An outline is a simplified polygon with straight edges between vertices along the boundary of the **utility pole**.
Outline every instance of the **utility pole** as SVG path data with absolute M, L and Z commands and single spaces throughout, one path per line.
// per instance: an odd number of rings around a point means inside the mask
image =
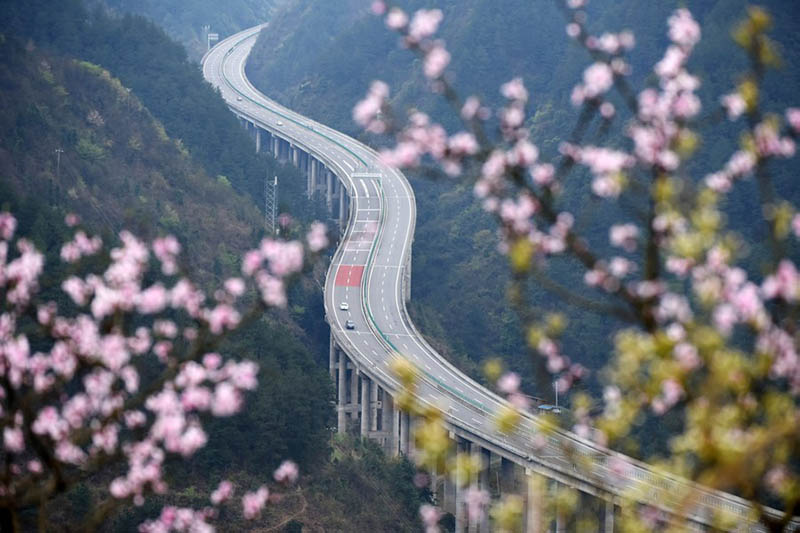
M 211 26 L 207 24 L 202 27 L 207 39 L 207 50 L 210 50 L 212 46 L 212 42 L 217 42 L 219 39 L 219 33 L 210 33 Z
M 553 383 L 555 392 L 555 406 L 558 407 L 558 381 L 554 381 Z
M 278 230 L 277 221 L 278 199 L 278 193 L 277 189 L 278 185 L 278 180 L 276 175 L 271 184 L 268 177 L 265 178 L 265 228 L 268 234 L 273 235 L 277 234 Z
M 64 151 L 61 147 L 55 149 L 55 151 L 57 158 L 57 181 L 61 182 L 60 181 L 60 160 L 61 154 L 65 152 Z

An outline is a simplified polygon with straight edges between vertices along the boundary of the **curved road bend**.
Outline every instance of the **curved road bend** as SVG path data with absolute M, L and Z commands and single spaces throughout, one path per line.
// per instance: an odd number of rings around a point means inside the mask
M 625 457 L 632 466 L 623 478 L 608 468 L 611 456 L 624 457 L 564 431 L 552 435 L 544 449 L 535 449 L 533 442 L 541 427 L 535 416 L 526 416 L 523 423 L 509 436 L 497 432 L 493 416 L 506 402 L 462 373 L 432 349 L 413 325 L 405 307 L 404 273 L 410 261 L 416 214 L 414 193 L 401 171 L 383 164 L 374 150 L 344 134 L 283 107 L 260 93 L 246 78 L 245 65 L 262 25 L 242 31 L 220 42 L 203 57 L 203 76 L 219 91 L 233 112 L 291 143 L 323 163 L 340 180 L 350 199 L 349 221 L 330 266 L 325 285 L 325 311 L 336 343 L 375 381 L 388 391 L 397 391 L 399 386 L 388 366 L 398 351 L 419 367 L 423 377 L 418 387 L 419 400 L 440 407 L 452 431 L 528 468 L 587 492 L 621 494 L 630 488 L 643 489 L 644 499 L 669 511 L 680 502 L 664 500 L 690 487 L 687 480 L 654 473 L 646 464 Z M 692 486 L 703 493 L 698 505 L 688 513 L 700 523 L 714 510 L 725 509 L 744 519 L 749 509 L 747 502 L 729 494 Z M 562 450 L 566 447 L 592 458 L 592 468 L 578 471 Z M 346 319 L 355 322 L 354 330 L 345 329 Z M 340 311 L 339 303 L 347 302 L 350 310 Z

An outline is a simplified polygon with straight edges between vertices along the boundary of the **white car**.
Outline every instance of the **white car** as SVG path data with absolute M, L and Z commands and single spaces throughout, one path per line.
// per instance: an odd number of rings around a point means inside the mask
M 277 126 L 284 126 L 284 123 L 282 121 L 278 121 L 277 124 Z
M 346 302 L 341 302 L 339 307 L 341 311 L 342 310 L 345 311 L 349 310 L 349 304 Z
M 351 329 L 349 330 L 355 329 L 355 325 L 353 321 L 351 320 L 347 320 L 345 325 L 347 329 Z
M 237 96 L 237 101 L 242 101 L 242 97 L 241 96 Z

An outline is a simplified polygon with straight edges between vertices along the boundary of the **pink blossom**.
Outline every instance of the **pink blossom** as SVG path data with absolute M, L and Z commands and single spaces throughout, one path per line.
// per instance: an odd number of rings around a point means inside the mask
M 477 114 L 480 107 L 480 100 L 474 96 L 469 96 L 465 101 L 462 107 L 461 112 L 461 116 L 466 120 L 472 120 Z
M 65 224 L 69 227 L 73 227 L 79 224 L 80 220 L 79 216 L 77 214 L 73 213 L 68 213 L 65 217 Z
M 519 375 L 513 372 L 508 372 L 501 376 L 498 380 L 497 385 L 498 389 L 505 394 L 511 394 L 517 392 L 519 388 L 520 384 L 520 380 Z
M 449 63 L 451 58 L 450 53 L 439 43 L 437 43 L 426 53 L 424 61 L 423 69 L 425 76 L 431 79 L 439 78 Z
M 767 299 L 779 297 L 790 303 L 796 302 L 800 293 L 800 277 L 794 264 L 789 259 L 784 259 L 779 264 L 775 274 L 768 276 L 764 281 L 761 288 L 762 292 Z
M 246 286 L 244 281 L 240 278 L 236 277 L 232 277 L 227 279 L 224 283 L 225 290 L 232 296 L 235 298 L 241 296 L 245 291 Z
M 438 526 L 438 523 L 442 516 L 442 512 L 439 508 L 429 504 L 424 504 L 420 506 L 419 513 L 425 528 L 426 533 L 438 533 L 440 530 Z
M 312 252 L 319 252 L 328 246 L 329 242 L 327 236 L 327 229 L 324 223 L 318 222 L 312 223 L 309 231 L 306 237 L 309 247 Z
M 152 244 L 152 248 L 155 255 L 162 264 L 162 272 L 167 275 L 171 275 L 175 273 L 177 269 L 176 258 L 181 249 L 178 240 L 173 236 L 169 235 L 165 237 L 155 239 Z
M 210 500 L 214 505 L 218 505 L 226 501 L 233 495 L 234 489 L 233 485 L 230 481 L 222 480 L 215 491 L 211 493 Z
M 380 116 L 386 101 L 389 95 L 389 88 L 387 84 L 378 80 L 374 80 L 371 84 L 370 88 L 365 98 L 357 103 L 353 110 L 353 118 L 355 122 L 373 133 L 382 133 L 386 130 L 386 125 Z
M 21 428 L 17 427 L 7 427 L 3 429 L 3 441 L 5 450 L 10 453 L 19 453 L 25 450 L 25 446 L 24 437 Z
M 260 267 L 263 260 L 262 256 L 258 250 L 250 250 L 243 255 L 242 268 L 242 272 L 248 276 L 252 276 Z
M 374 0 L 371 5 L 370 9 L 373 14 L 379 16 L 383 15 L 386 11 L 386 3 L 382 0 Z
M 607 63 L 597 62 L 590 66 L 584 71 L 583 78 L 584 83 L 583 88 L 584 93 L 587 98 L 596 98 L 609 90 L 613 84 L 613 72 Z
M 464 500 L 467 506 L 467 513 L 469 521 L 473 523 L 479 523 L 485 513 L 485 508 L 488 504 L 490 500 L 489 493 L 485 490 L 470 486 L 467 490 L 464 496 Z
M 448 148 L 452 154 L 458 156 L 473 155 L 477 153 L 479 146 L 473 134 L 466 132 L 459 132 L 450 137 L 448 144 Z
M 746 103 L 738 92 L 723 96 L 721 99 L 722 104 L 726 110 L 730 120 L 735 120 L 746 111 Z
M 639 236 L 639 229 L 636 225 L 628 223 L 630 224 L 612 225 L 609 231 L 609 239 L 612 246 L 624 248 L 628 252 L 632 252 L 636 249 L 638 236 Z
M 700 27 L 694 19 L 688 9 L 682 8 L 677 10 L 668 18 L 669 34 L 670 40 L 676 44 L 685 48 L 691 48 L 700 40 L 701 32 Z
M 229 416 L 235 414 L 240 410 L 243 403 L 241 393 L 231 384 L 227 382 L 222 382 L 217 385 L 214 392 L 214 396 L 211 411 L 216 416 Z
M 800 238 L 800 214 L 797 214 L 793 216 L 791 224 L 792 230 L 793 234 L 794 232 L 795 237 Z
M 227 330 L 235 329 L 238 325 L 241 317 L 238 311 L 229 305 L 225 304 L 220 304 L 213 309 L 206 312 L 206 319 L 209 325 L 209 329 L 214 335 L 218 335 Z
M 573 22 L 566 24 L 566 31 L 567 35 L 571 38 L 576 38 L 580 35 L 581 29 L 579 24 Z
M 0 238 L 4 241 L 10 241 L 14 234 L 17 224 L 16 218 L 8 212 L 0 212 Z
M 521 77 L 517 77 L 501 85 L 500 91 L 504 97 L 510 100 L 523 103 L 527 102 L 529 94 Z
M 400 30 L 406 27 L 408 23 L 408 17 L 404 11 L 398 8 L 392 7 L 388 13 L 385 20 L 388 27 L 393 30 Z
M 677 77 L 688 57 L 686 52 L 677 46 L 670 46 L 667 50 L 662 60 L 657 63 L 654 70 L 659 77 L 665 79 Z
M 788 108 L 786 111 L 786 118 L 789 125 L 795 133 L 800 133 L 800 108 Z M 0 226 L 3 224 L 0 222 Z
M 697 349 L 691 344 L 685 342 L 681 342 L 675 346 L 673 351 L 676 359 L 684 370 L 690 371 L 696 368 L 700 365 L 700 360 Z
M 261 293 L 262 299 L 267 305 L 277 307 L 284 307 L 287 303 L 284 284 L 282 280 L 272 276 L 265 272 L 261 272 L 257 278 L 257 282 Z
M 412 42 L 418 42 L 431 36 L 437 31 L 439 25 L 443 18 L 442 10 L 438 9 L 433 9 L 429 10 L 423 9 L 419 9 L 414 15 L 409 26 L 408 37 Z
M 282 462 L 280 466 L 275 471 L 273 477 L 277 482 L 291 484 L 297 481 L 298 475 L 298 465 L 292 461 L 287 460 Z
M 242 499 L 243 513 L 246 519 L 253 519 L 259 516 L 269 496 L 269 492 L 266 487 L 262 486 L 255 492 L 249 492 L 244 495 Z
M 142 291 L 138 296 L 137 307 L 140 313 L 145 314 L 153 314 L 161 312 L 166 308 L 168 301 L 168 292 L 162 284 L 157 283 Z
M 535 183 L 539 185 L 546 186 L 551 185 L 553 182 L 555 171 L 554 167 L 550 164 L 536 164 L 531 170 L 531 175 Z

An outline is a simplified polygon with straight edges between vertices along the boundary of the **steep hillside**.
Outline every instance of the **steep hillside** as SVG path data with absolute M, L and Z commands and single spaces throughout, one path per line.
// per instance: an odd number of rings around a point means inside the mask
M 204 83 L 179 46 L 169 41 L 160 29 L 138 17 L 110 18 L 100 12 L 88 15 L 81 3 L 64 3 L 61 15 L 85 32 L 78 36 L 65 31 L 41 9 L 53 9 L 53 2 L 0 10 L 0 210 L 11 209 L 20 220 L 19 232 L 32 238 L 54 264 L 64 235 L 63 215 L 76 211 L 89 231 L 103 234 L 105 242 L 114 244 L 117 232 L 124 226 L 145 237 L 172 232 L 181 240 L 191 270 L 211 288 L 223 277 L 239 270 L 239 255 L 262 237 L 262 218 L 253 200 L 260 201 L 264 172 L 281 176 L 282 208 L 292 212 L 298 224 L 291 229 L 299 235 L 316 208 L 304 201 L 304 181 L 294 168 L 281 166 L 267 157 L 254 155 L 251 142 L 218 96 Z M 304 476 L 300 490 L 312 495 L 320 508 L 312 516 L 299 517 L 289 503 L 273 508 L 259 525 L 268 528 L 292 516 L 299 524 L 306 520 L 347 522 L 337 501 L 363 498 L 345 488 L 331 495 L 324 487 L 336 480 L 337 469 L 331 461 L 332 391 L 327 371 L 327 327 L 322 320 L 321 299 L 315 272 L 293 287 L 288 311 L 271 313 L 230 339 L 223 351 L 259 361 L 259 389 L 247 397 L 247 409 L 238 416 L 209 422 L 210 445 L 190 461 L 170 464 L 168 482 L 177 493 L 168 500 L 124 511 L 104 530 L 131 531 L 144 519 L 153 517 L 161 503 L 205 506 L 209 490 L 224 476 L 252 487 L 267 481 L 280 459 L 297 459 Z M 390 486 L 412 491 L 413 503 L 387 513 L 368 496 L 361 520 L 405 524 L 404 530 L 414 530 L 417 520 L 415 503 L 419 498 L 406 471 L 379 453 L 375 460 L 386 473 L 374 483 L 381 487 L 374 497 L 382 499 Z M 78 486 L 47 510 L 51 525 L 72 523 L 107 498 L 107 480 L 101 478 Z M 369 477 L 374 464 L 357 459 L 350 467 L 356 476 Z M 236 516 L 223 523 L 223 530 L 237 531 L 250 526 Z M 173 135 L 177 130 L 192 133 L 182 140 Z
M 105 4 L 118 12 L 136 13 L 145 16 L 163 28 L 170 36 L 184 45 L 192 59 L 198 60 L 206 50 L 206 37 L 204 26 L 211 26 L 210 32 L 219 33 L 221 39 L 239 30 L 268 21 L 276 9 L 283 4 L 286 0 L 233 0 L 222 3 L 212 0 L 104 0 Z

